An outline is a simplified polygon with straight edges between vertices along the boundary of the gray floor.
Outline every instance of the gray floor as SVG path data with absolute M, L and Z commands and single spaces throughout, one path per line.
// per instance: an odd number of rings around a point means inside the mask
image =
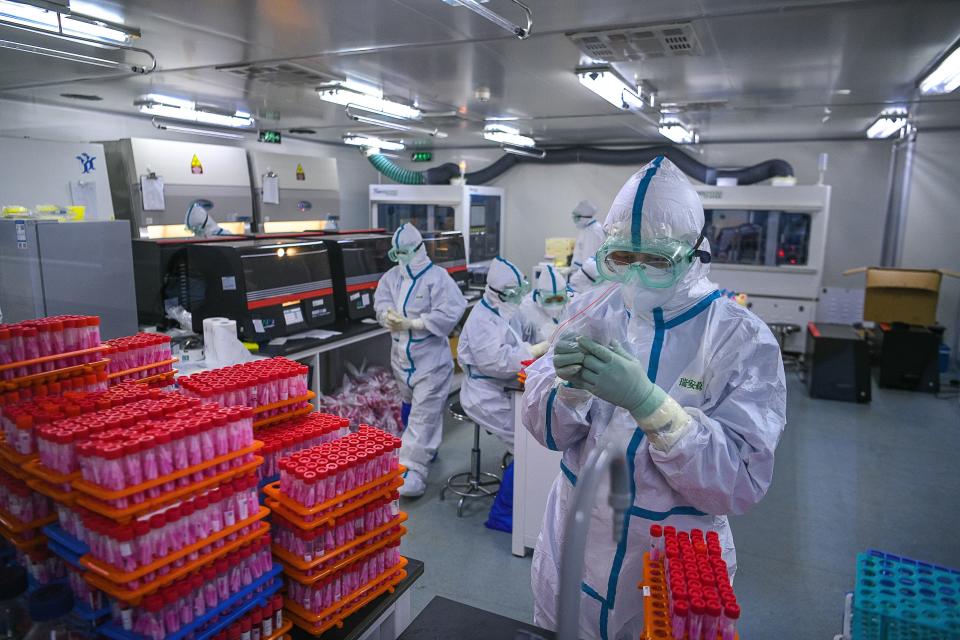
M 745 612 L 741 628 L 746 638 L 780 638 L 829 639 L 839 631 L 843 594 L 851 588 L 855 575 L 855 554 L 871 547 L 948 566 L 960 567 L 960 462 L 960 406 L 956 397 L 947 401 L 923 394 L 874 389 L 873 403 L 862 405 L 809 399 L 795 374 L 789 374 L 788 426 L 778 449 L 774 483 L 765 499 L 750 514 L 731 519 L 740 562 L 735 587 Z M 449 474 L 468 468 L 473 429 L 448 419 L 440 454 L 432 469 L 427 494 L 417 501 L 404 501 L 402 508 L 410 514 L 403 552 L 426 561 L 426 573 L 413 589 L 415 614 L 437 594 L 524 621 L 532 621 L 532 597 L 529 583 L 530 557 L 519 559 L 510 554 L 510 535 L 484 528 L 488 501 L 475 506 L 458 520 L 455 501 L 439 502 L 439 486 Z M 497 472 L 504 448 L 495 438 L 483 434 L 484 469 Z

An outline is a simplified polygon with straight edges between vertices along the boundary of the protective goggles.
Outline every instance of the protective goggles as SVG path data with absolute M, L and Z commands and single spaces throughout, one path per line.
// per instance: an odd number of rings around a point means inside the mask
M 531 287 L 528 281 L 524 280 L 520 285 L 513 285 L 499 289 L 490 286 L 491 291 L 497 293 L 501 300 L 506 303 L 517 304 L 530 292 Z
M 710 253 L 698 249 L 705 238 L 702 233 L 693 247 L 684 242 L 667 238 L 645 241 L 638 246 L 626 239 L 618 237 L 609 238 L 596 253 L 596 260 L 599 274 L 606 280 L 623 283 L 631 283 L 638 282 L 649 288 L 668 288 L 674 286 L 688 270 L 694 259 L 698 258 L 705 263 L 710 262 Z
M 565 304 L 568 300 L 568 295 L 566 291 L 562 291 L 558 293 L 553 293 L 552 290 L 548 290 L 538 289 L 536 293 L 537 295 L 537 301 L 543 306 L 560 305 Z
M 394 262 L 398 262 L 411 259 L 423 245 L 422 242 L 415 246 L 398 247 L 400 248 L 392 247 L 388 252 L 388 258 Z
M 577 214 L 578 213 L 573 213 L 572 216 L 574 223 L 585 223 L 590 221 L 594 219 L 593 216 Z

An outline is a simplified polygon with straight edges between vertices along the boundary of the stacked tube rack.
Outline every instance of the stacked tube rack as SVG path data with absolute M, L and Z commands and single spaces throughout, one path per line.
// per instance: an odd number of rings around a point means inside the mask
M 405 533 L 406 514 L 399 512 L 399 491 L 404 470 L 398 463 L 400 440 L 374 427 L 360 425 L 359 430 L 334 441 L 301 451 L 281 460 L 279 481 L 265 486 L 266 502 L 274 514 L 274 555 L 281 562 L 286 584 L 285 607 L 293 624 L 311 635 L 318 636 L 335 627 L 342 627 L 346 618 L 384 593 L 392 591 L 406 576 L 406 560 L 399 555 L 400 539 Z

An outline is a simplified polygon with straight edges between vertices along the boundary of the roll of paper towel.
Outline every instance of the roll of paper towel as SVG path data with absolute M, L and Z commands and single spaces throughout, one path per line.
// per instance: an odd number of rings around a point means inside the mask
M 215 347 L 214 327 L 223 323 L 229 322 L 229 319 L 222 317 L 210 317 L 203 320 L 202 326 L 203 328 L 204 354 L 205 360 L 213 366 L 216 366 L 217 359 Z
M 205 319 L 203 323 L 206 359 L 208 367 L 223 367 L 249 361 L 254 358 L 238 339 L 236 322 L 230 319 L 216 317 Z M 209 328 L 209 342 L 208 339 L 208 326 Z

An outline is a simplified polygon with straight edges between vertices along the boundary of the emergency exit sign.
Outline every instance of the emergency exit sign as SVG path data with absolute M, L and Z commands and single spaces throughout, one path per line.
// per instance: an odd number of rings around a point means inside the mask
M 432 152 L 425 151 L 412 152 L 412 160 L 415 162 L 427 162 L 432 160 Z
M 280 144 L 282 140 L 281 132 L 276 130 L 259 130 L 258 141 L 265 143 Z

